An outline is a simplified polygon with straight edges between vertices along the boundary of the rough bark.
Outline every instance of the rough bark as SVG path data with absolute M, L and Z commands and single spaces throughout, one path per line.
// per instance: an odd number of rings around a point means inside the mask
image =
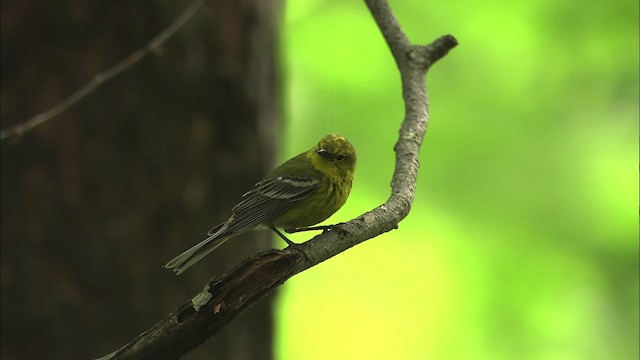
M 1 261 L 2 359 L 83 359 L 99 357 L 126 343 L 189 295 L 195 284 L 203 284 L 210 276 L 200 267 L 179 278 L 162 268 L 163 263 L 200 240 L 216 220 L 224 220 L 242 192 L 272 168 L 277 116 L 276 52 L 275 39 L 280 10 L 278 1 L 211 1 L 156 52 L 100 88 L 55 119 L 28 132 L 14 142 L 2 142 Z M 1 126 L 2 130 L 55 105 L 90 79 L 135 51 L 166 28 L 190 3 L 170 1 L 46 3 L 30 0 L 2 2 Z M 222 335 L 190 354 L 189 358 L 270 359 L 273 329 L 270 298 L 233 323 Z M 255 231 L 234 246 L 212 255 L 209 271 L 223 272 L 241 259 L 270 247 L 271 235 Z

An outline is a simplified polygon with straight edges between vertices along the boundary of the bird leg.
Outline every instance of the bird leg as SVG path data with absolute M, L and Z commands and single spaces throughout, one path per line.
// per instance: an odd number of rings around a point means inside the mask
M 336 223 L 338 224 L 319 226 L 305 227 L 289 229 L 283 229 L 288 233 L 292 233 L 308 231 L 321 230 L 329 230 L 335 227 L 336 226 L 344 224 L 345 223 Z
M 290 246 L 294 247 L 298 244 L 290 240 L 283 234 L 273 226 L 270 226 L 270 229 L 273 231 L 281 238 Z M 290 232 L 288 231 L 287 231 L 288 233 Z
M 289 247 L 302 254 L 309 263 L 312 263 L 310 259 L 307 255 L 303 250 L 298 247 L 301 245 L 290 240 L 283 234 L 273 226 L 269 226 L 269 228 L 273 231 L 289 245 Z

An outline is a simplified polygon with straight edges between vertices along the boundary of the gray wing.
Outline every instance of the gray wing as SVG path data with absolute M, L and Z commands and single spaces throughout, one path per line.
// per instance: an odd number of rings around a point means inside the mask
M 243 199 L 232 211 L 232 215 L 226 222 L 215 227 L 209 233 L 209 237 L 176 257 L 164 266 L 173 270 L 179 275 L 214 250 L 232 236 L 239 233 L 252 229 L 258 224 L 268 222 L 294 206 L 300 201 L 306 198 L 316 191 L 318 187 L 318 181 L 302 177 L 287 177 L 282 176 L 259 182 L 254 189 L 243 195 Z
M 232 216 L 224 225 L 220 230 L 229 235 L 245 231 L 250 229 L 261 223 L 267 223 L 274 218 L 290 209 L 299 202 L 312 194 L 318 189 L 319 185 L 318 181 L 310 178 L 302 177 L 293 177 L 281 176 L 270 179 L 267 179 L 257 183 L 255 188 L 243 195 L 243 200 L 232 209 Z

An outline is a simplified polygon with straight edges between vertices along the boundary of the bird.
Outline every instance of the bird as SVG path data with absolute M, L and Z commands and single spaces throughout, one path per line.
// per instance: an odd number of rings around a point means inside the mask
M 309 227 L 327 219 L 344 205 L 351 191 L 356 163 L 356 153 L 354 147 L 345 137 L 335 134 L 330 134 L 325 136 L 312 148 L 286 161 L 242 196 L 241 201 L 232 209 L 229 219 L 208 231 L 208 237 L 168 262 L 164 267 L 173 270 L 178 276 L 231 238 L 251 230 L 269 228 L 295 249 L 295 244 L 276 228 L 281 228 L 287 233 L 317 229 Z

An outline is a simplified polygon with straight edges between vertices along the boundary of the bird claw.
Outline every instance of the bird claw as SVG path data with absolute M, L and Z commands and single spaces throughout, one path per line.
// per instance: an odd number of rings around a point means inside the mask
M 288 229 L 284 229 L 284 231 L 288 233 L 292 233 L 308 231 L 312 231 L 323 230 L 321 231 L 332 230 L 334 227 L 345 224 L 343 222 L 335 224 L 318 226 L 307 227 Z

